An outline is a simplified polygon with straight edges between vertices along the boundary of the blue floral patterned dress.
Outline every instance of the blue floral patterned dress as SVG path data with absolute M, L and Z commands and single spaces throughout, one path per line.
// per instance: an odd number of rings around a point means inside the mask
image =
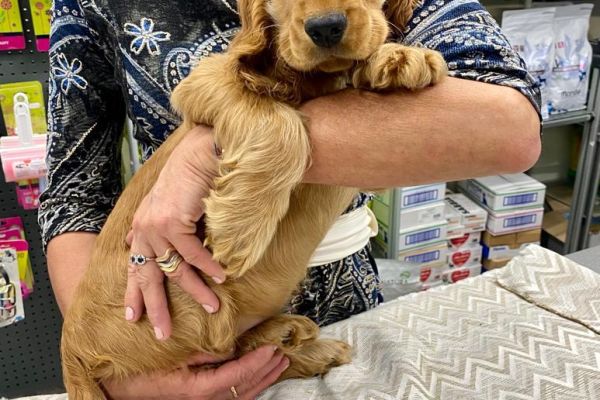
M 173 89 L 188 73 L 197 60 L 212 53 L 224 51 L 238 30 L 239 23 L 235 0 L 171 1 L 143 0 L 54 0 L 50 58 L 49 128 L 50 135 L 48 150 L 49 175 L 48 188 L 42 196 L 39 219 L 45 245 L 56 235 L 73 231 L 99 232 L 122 189 L 120 174 L 120 138 L 126 116 L 132 121 L 136 137 L 141 145 L 144 159 L 148 158 L 180 122 L 169 108 L 169 97 Z M 452 76 L 513 87 L 521 92 L 537 105 L 539 93 L 521 60 L 513 51 L 495 22 L 476 0 L 425 0 L 420 3 L 404 33 L 396 39 L 410 45 L 421 45 L 440 51 L 446 58 Z M 355 254 L 333 263 L 309 269 L 306 279 L 291 302 L 289 311 L 307 315 L 323 326 L 376 306 L 382 301 L 375 265 L 367 247 Z M 362 194 L 349 209 L 362 206 L 368 198 Z

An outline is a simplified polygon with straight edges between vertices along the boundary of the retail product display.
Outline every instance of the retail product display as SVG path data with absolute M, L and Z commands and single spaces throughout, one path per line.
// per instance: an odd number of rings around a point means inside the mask
M 588 40 L 589 23 L 593 4 L 580 4 L 571 6 L 558 7 L 556 11 L 554 28 L 555 32 L 555 59 L 551 77 L 548 83 L 548 93 L 550 113 L 556 113 L 584 109 L 587 103 L 587 97 L 592 59 L 592 48 Z
M 541 183 L 525 174 L 512 174 L 486 177 L 459 182 L 459 187 L 474 201 L 486 209 L 489 214 L 485 231 L 482 236 L 483 250 L 483 264 L 486 269 L 491 269 L 503 266 L 523 248 L 532 243 L 539 243 L 544 211 L 543 207 L 546 187 Z
M 0 51 L 15 50 L 25 49 L 26 45 L 18 2 L 17 0 L 2 0 L 0 3 Z
M 480 244 L 481 232 L 485 229 L 488 212 L 462 194 L 453 194 L 445 195 L 445 184 L 437 184 L 391 190 L 379 196 L 373 201 L 372 208 L 380 226 L 379 234 L 373 243 L 378 255 L 399 261 L 397 272 L 401 287 L 396 288 L 402 293 L 424 290 L 446 283 L 452 283 L 481 273 L 482 249 Z
M 525 231 L 502 235 L 495 236 L 488 232 L 484 232 L 482 239 L 483 247 L 484 267 L 488 270 L 504 266 L 522 250 L 530 244 L 539 244 L 541 236 L 541 229 L 534 229 Z
M 446 240 L 446 231 L 448 226 L 445 216 L 445 207 L 443 201 L 446 185 L 442 184 L 425 185 L 392 189 L 376 196 L 371 205 L 379 226 L 379 233 L 373 242 L 377 255 L 386 258 L 396 259 L 401 257 L 400 253 L 409 250 L 435 244 Z
M 36 47 L 39 52 L 47 52 L 49 48 L 50 20 L 52 13 L 51 8 L 52 4 L 52 0 L 29 0 L 30 11 L 36 39 Z
M 485 229 L 488 215 L 487 211 L 461 193 L 452 193 L 445 196 L 446 213 L 452 234 L 448 236 L 447 246 L 448 248 L 448 263 L 449 269 L 444 273 L 443 280 L 449 283 L 453 283 L 459 280 L 478 275 L 481 273 L 482 265 L 482 248 L 480 243 L 481 233 Z
M 24 317 L 23 305 L 16 251 L 13 249 L 6 248 L 0 250 L 0 327 L 10 325 L 23 319 Z
M 504 12 L 502 25 L 504 32 L 514 48 L 526 62 L 528 69 L 540 84 L 542 96 L 542 114 L 544 118 L 552 114 L 584 109 L 586 105 L 592 59 L 592 48 L 588 40 L 589 23 L 593 4 L 579 4 L 566 6 L 510 11 Z
M 28 243 L 25 239 L 23 223 L 21 219 L 17 217 L 0 219 L 0 327 L 6 326 L 22 320 L 25 316 L 24 312 L 23 299 L 27 298 L 33 291 L 33 274 L 28 253 Z
M 548 8 L 505 11 L 502 20 L 502 28 L 514 50 L 518 52 L 526 63 L 528 70 L 537 81 L 540 87 L 542 102 L 541 110 L 543 118 L 548 118 L 550 111 L 547 82 L 550 78 L 554 63 L 554 25 L 555 7 Z
M 26 238 L 22 219 L 18 217 L 0 218 L 0 252 L 5 250 L 14 251 L 16 255 L 16 258 L 21 291 L 23 298 L 27 298 L 33 291 L 34 285 L 33 273 L 29 256 L 29 244 Z
M 445 216 L 445 204 L 443 200 L 446 187 L 443 183 L 439 184 L 416 186 L 389 190 L 375 198 L 372 203 L 372 208 L 379 225 L 379 235 L 373 241 L 376 254 L 381 256 L 399 261 L 396 272 L 399 283 L 397 289 L 404 294 L 416 291 L 425 290 L 443 284 L 443 274 L 448 268 L 448 247 L 446 243 L 448 222 Z
M 47 131 L 47 126 L 46 115 L 44 105 L 44 90 L 41 83 L 37 81 L 28 81 L 6 84 L 0 84 L 0 106 L 6 130 L 6 134 L 10 136 L 16 135 L 15 129 L 16 125 L 14 107 L 15 109 L 15 95 L 22 94 L 26 97 L 16 97 L 28 105 L 31 122 L 31 129 L 33 134 L 45 134 Z
M 5 178 L 7 182 L 17 182 L 17 196 L 19 204 L 25 209 L 35 209 L 39 204 L 40 180 L 44 180 L 47 171 L 46 162 L 46 134 L 34 136 L 33 131 L 31 110 L 28 96 L 23 93 L 16 93 L 12 102 L 13 110 L 14 136 L 0 137 L 0 157 Z

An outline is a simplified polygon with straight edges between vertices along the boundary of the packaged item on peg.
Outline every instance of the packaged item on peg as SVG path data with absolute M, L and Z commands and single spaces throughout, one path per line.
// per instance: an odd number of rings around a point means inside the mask
M 26 48 L 26 43 L 21 18 L 18 0 L 0 0 L 0 51 L 21 50 Z

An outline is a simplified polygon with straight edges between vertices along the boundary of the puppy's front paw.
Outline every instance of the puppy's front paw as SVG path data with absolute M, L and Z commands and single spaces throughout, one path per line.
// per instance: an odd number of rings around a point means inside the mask
M 365 65 L 357 69 L 353 78 L 354 83 L 374 89 L 384 90 L 382 89 L 405 88 L 413 90 L 420 89 L 438 82 L 447 74 L 447 66 L 442 56 L 439 52 L 424 48 L 409 47 L 393 43 L 388 43 L 380 47 L 377 52 L 373 54 Z

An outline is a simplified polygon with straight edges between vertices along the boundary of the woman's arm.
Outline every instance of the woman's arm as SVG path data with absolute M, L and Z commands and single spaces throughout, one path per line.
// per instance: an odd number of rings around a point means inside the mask
M 63 234 L 54 238 L 49 244 L 47 248 L 47 259 L 48 269 L 55 297 L 63 315 L 72 303 L 75 290 L 83 276 L 89 263 L 97 234 L 84 232 L 72 232 Z
M 524 171 L 534 164 L 540 154 L 540 120 L 530 101 L 518 91 L 508 87 L 455 78 L 447 78 L 438 85 L 419 92 L 400 91 L 383 95 L 370 92 L 351 90 L 313 100 L 305 104 L 301 110 L 308 116 L 313 147 L 312 164 L 305 177 L 305 182 L 361 187 L 381 187 L 406 186 L 461 179 L 472 177 Z

